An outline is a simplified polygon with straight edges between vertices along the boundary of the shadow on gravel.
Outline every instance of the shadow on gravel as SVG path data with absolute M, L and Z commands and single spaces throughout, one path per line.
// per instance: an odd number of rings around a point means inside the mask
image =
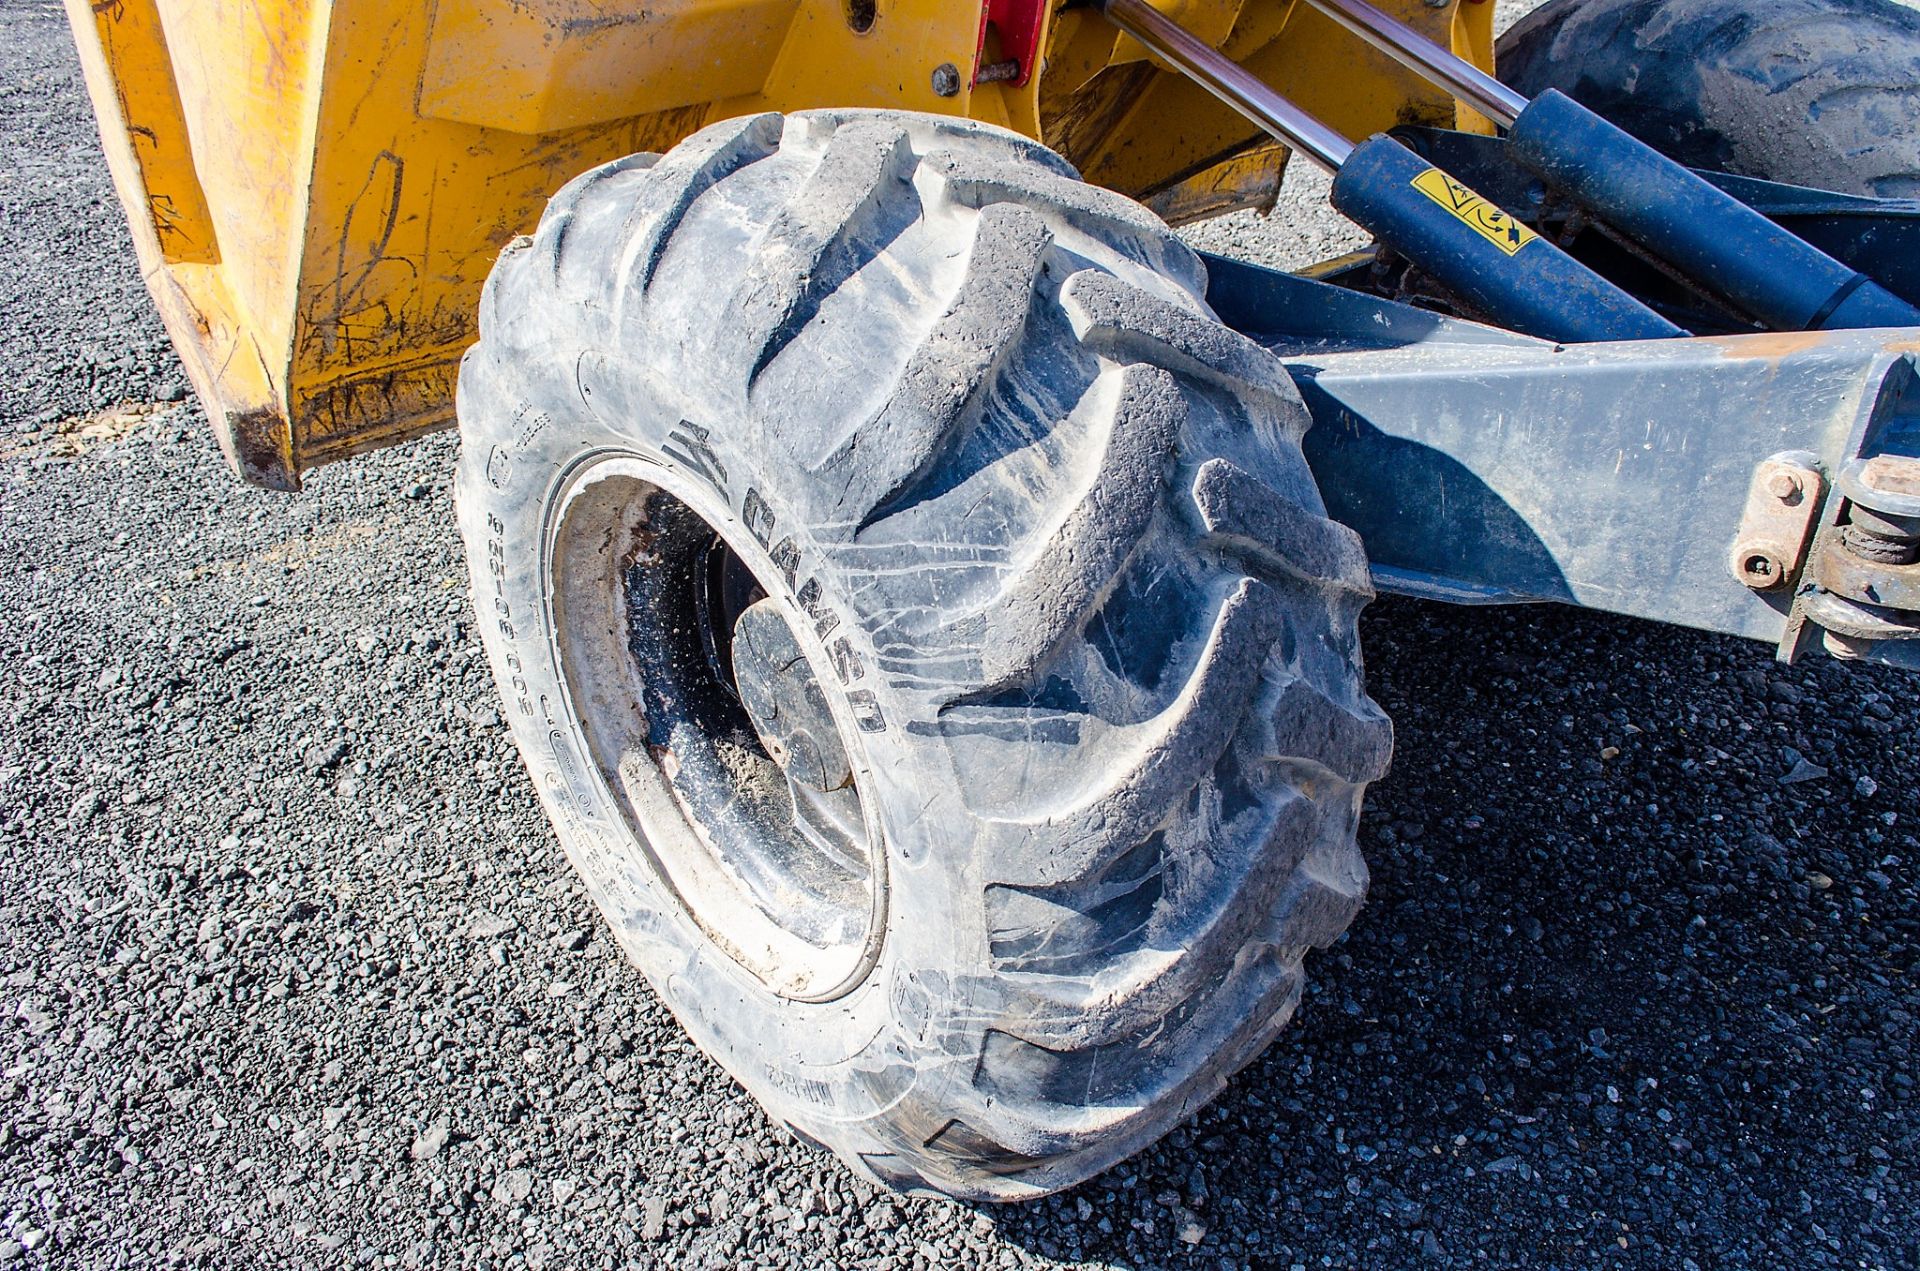
M 1382 600 L 1364 622 L 1374 692 L 1397 721 L 1399 753 L 1362 821 L 1373 892 L 1348 938 L 1312 959 L 1313 981 L 1296 1024 L 1212 1106 L 1153 1150 L 1068 1195 L 993 1211 L 881 1195 L 781 1135 L 685 1038 L 611 944 L 557 850 L 514 756 L 476 640 L 446 488 L 453 444 L 443 437 L 320 472 L 302 496 L 266 496 L 230 482 L 195 407 L 158 413 L 122 437 L 121 403 L 179 402 L 187 392 L 144 292 L 104 173 L 58 5 L 0 2 L 0 424 L 0 796 L 0 1266 L 965 1268 L 970 1266 L 1920 1267 L 1920 1124 L 1913 1091 L 1920 863 L 1916 680 L 1822 661 L 1782 670 L 1758 646 L 1550 607 L 1468 611 Z
M 1149 1152 L 1068 1195 L 992 1210 L 882 1196 L 774 1131 L 751 1101 L 694 1050 L 610 943 L 555 847 L 515 759 L 475 640 L 445 488 L 447 437 L 324 473 L 299 497 L 268 497 L 228 484 L 192 410 L 73 458 L 47 454 L 0 463 L 1 656 L 18 684 L 0 721 L 0 1006 L 0 1245 L 32 1236 L 81 1265 L 257 1265 L 705 1267 L 1188 1266 L 1912 1266 L 1918 1264 L 1913 976 L 1920 942 L 1914 692 L 1898 674 L 1816 660 L 1784 670 L 1761 647 L 1547 606 L 1482 611 L 1382 600 L 1364 623 L 1371 682 L 1399 729 L 1394 771 L 1372 790 L 1361 833 L 1374 871 L 1370 902 L 1346 938 L 1318 956 L 1297 1023 L 1214 1104 Z
M 999 1233 L 1035 1255 L 1166 1265 L 1190 1254 L 1206 1265 L 1363 1265 L 1916 1266 L 1913 970 L 1920 938 L 1911 682 L 1897 674 L 1818 659 L 1782 669 L 1757 645 L 1548 607 L 1473 611 L 1388 599 L 1371 609 L 1364 633 L 1374 693 L 1397 721 L 1395 769 L 1372 792 L 1362 834 L 1373 872 L 1369 906 L 1337 947 L 1308 960 L 1316 977 L 1293 1028 L 1187 1128 L 1116 1174 L 1034 1207 L 987 1214 Z

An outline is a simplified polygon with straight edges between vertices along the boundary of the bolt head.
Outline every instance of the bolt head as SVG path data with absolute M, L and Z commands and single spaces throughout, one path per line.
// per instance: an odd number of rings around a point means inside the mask
M 1769 476 L 1766 485 L 1768 493 L 1783 502 L 1791 503 L 1796 502 L 1802 493 L 1801 480 L 1794 474 L 1784 470 L 1777 470 Z
M 1767 590 L 1781 585 L 1785 580 L 1786 571 L 1782 562 L 1771 552 L 1763 549 L 1743 548 L 1737 552 L 1735 574 L 1743 584 L 1756 590 Z
M 1881 493 L 1908 496 L 1920 496 L 1920 460 L 1899 456 L 1882 455 L 1869 460 L 1860 471 L 1860 481 L 1871 490 Z
M 931 84 L 936 96 L 947 98 L 957 96 L 961 88 L 959 70 L 951 63 L 943 63 L 932 71 Z

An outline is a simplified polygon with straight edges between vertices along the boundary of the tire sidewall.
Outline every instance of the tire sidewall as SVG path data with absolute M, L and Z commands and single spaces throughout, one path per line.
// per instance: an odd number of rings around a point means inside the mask
M 943 1106 L 942 1090 L 972 1053 L 942 1054 L 937 1038 L 964 1034 L 945 1019 L 968 1008 L 950 971 L 979 961 L 985 940 L 966 861 L 932 850 L 937 839 L 914 828 L 963 813 L 948 781 L 934 794 L 896 781 L 945 759 L 938 746 L 899 727 L 905 711 L 885 692 L 859 616 L 846 611 L 834 635 L 851 641 L 863 669 L 856 689 L 822 680 L 830 694 L 864 690 L 863 713 L 877 701 L 885 726 L 858 734 L 866 755 L 860 793 L 879 815 L 887 896 L 877 957 L 858 985 L 827 1002 L 803 1002 L 775 994 L 710 940 L 657 870 L 628 811 L 596 763 L 568 689 L 548 584 L 555 515 L 570 483 L 598 459 L 626 456 L 707 494 L 695 511 L 727 518 L 726 532 L 762 538 L 768 515 L 801 546 L 800 576 L 818 579 L 829 604 L 846 605 L 840 573 L 781 492 L 776 456 L 750 453 L 737 440 L 752 434 L 737 421 L 710 419 L 696 426 L 670 395 L 604 356 L 558 346 L 515 358 L 514 384 L 477 348 L 463 366 L 459 392 L 462 439 L 455 500 L 484 645 L 520 751 L 561 843 L 620 942 L 688 1032 L 764 1104 L 780 1109 L 793 1128 L 827 1127 L 844 1145 L 852 1123 L 868 1122 L 875 1153 L 917 1146 L 931 1130 L 901 1108 Z
M 1920 62 L 1920 18 L 1904 5 L 1866 0 L 1556 0 L 1529 13 L 1498 40 L 1495 53 L 1501 79 L 1531 97 L 1553 86 L 1669 157 L 1690 166 L 1861 196 L 1902 198 L 1920 179 L 1920 94 L 1913 86 L 1913 67 Z
M 782 1120 L 888 1186 L 1000 1201 L 1059 1190 L 1138 1150 L 1213 1095 L 1293 1014 L 1307 947 L 1325 947 L 1359 909 L 1367 875 L 1352 833 L 1358 790 L 1385 766 L 1386 723 L 1363 693 L 1351 622 L 1366 578 L 1356 539 L 1328 522 L 1298 445 L 1306 408 L 1272 354 L 1212 323 L 1199 261 L 1137 206 L 1087 186 L 1010 135 L 910 113 L 828 112 L 718 124 L 651 166 L 611 165 L 577 177 L 495 268 L 482 303 L 482 343 L 461 371 L 461 516 L 490 655 L 528 764 L 559 833 L 611 923 L 694 1039 Z M 713 656 L 682 636 L 698 536 L 671 508 L 653 538 L 646 483 L 681 498 L 701 481 L 708 525 L 744 527 L 779 569 L 787 627 L 834 645 L 814 674 L 845 714 L 864 691 L 881 724 L 860 740 L 889 883 L 881 958 L 858 990 L 815 1006 L 775 998 L 702 938 L 707 931 L 773 980 L 808 957 L 789 940 L 713 920 L 751 911 L 695 881 L 700 931 L 662 889 L 687 880 L 662 771 L 676 752 L 689 781 L 709 782 L 713 747 L 745 721 L 690 712 L 660 693 L 709 691 L 676 668 Z M 658 877 L 616 813 L 631 802 L 662 838 Z M 613 452 L 633 457 L 632 486 L 597 485 L 578 465 Z M 738 817 L 701 813 L 728 852 L 744 849 Z M 659 587 L 629 570 L 670 543 Z M 624 597 L 670 638 L 639 643 Z M 547 573 L 548 525 L 568 505 L 557 544 L 561 568 Z M 1298 536 L 1306 566 L 1265 545 Z

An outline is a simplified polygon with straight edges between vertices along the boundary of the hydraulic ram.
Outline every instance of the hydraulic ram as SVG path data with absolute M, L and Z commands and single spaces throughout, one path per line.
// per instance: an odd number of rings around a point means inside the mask
M 1364 0 L 1307 0 L 1336 23 L 1498 123 L 1510 125 L 1509 142 L 1513 156 L 1571 202 L 1742 313 L 1775 330 L 1920 326 L 1920 311 L 1564 95 L 1551 89 L 1531 101 Z
M 1142 0 L 1100 0 L 1106 17 L 1152 52 L 1293 149 L 1333 172 L 1332 205 L 1425 273 L 1476 314 L 1526 333 L 1564 343 L 1673 337 L 1686 333 L 1397 141 L 1380 134 L 1357 145 L 1295 105 Z

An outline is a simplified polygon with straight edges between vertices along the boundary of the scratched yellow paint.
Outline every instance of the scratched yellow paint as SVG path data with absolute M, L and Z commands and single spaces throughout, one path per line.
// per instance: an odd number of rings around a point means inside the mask
M 310 467 L 448 424 L 458 360 L 472 340 L 480 288 L 501 246 L 533 228 L 548 197 L 574 174 L 626 153 L 665 149 L 708 122 L 751 111 L 858 105 L 926 110 L 996 121 L 1059 147 L 1093 179 L 1180 214 L 1269 199 L 1283 158 L 1246 125 L 1081 9 L 1047 17 L 1044 68 L 1024 85 L 973 85 L 981 7 L 961 0 L 877 0 L 872 25 L 856 30 L 847 0 L 191 0 L 66 0 L 110 162 L 150 287 L 231 460 L 253 481 L 291 488 Z M 1166 0 L 1178 19 L 1334 124 L 1360 136 L 1409 120 L 1454 122 L 1454 107 L 1293 0 Z M 1492 4 L 1471 0 L 1436 9 L 1421 0 L 1385 0 L 1385 8 L 1486 65 Z M 945 63 L 959 71 L 960 92 L 939 97 L 933 72 Z

